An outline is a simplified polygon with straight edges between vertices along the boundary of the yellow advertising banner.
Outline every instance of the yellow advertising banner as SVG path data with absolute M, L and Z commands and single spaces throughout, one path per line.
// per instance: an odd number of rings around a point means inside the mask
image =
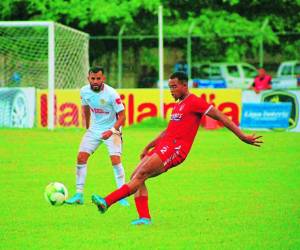
M 140 122 L 147 118 L 160 116 L 160 89 L 120 89 L 118 92 L 125 107 L 127 120 L 125 125 L 129 125 Z M 54 118 L 56 127 L 83 127 L 84 123 L 83 118 L 80 100 L 80 93 L 79 89 L 74 89 L 72 90 L 55 90 L 55 97 Z M 242 92 L 238 89 L 191 89 L 190 91 L 200 97 L 205 99 L 209 103 L 213 105 L 230 117 L 231 120 L 238 124 L 240 119 Z M 47 111 L 47 90 L 37 90 L 37 103 L 38 127 L 47 127 L 48 114 Z M 168 89 L 163 91 L 164 109 L 164 117 L 169 119 L 173 107 L 175 103 Z

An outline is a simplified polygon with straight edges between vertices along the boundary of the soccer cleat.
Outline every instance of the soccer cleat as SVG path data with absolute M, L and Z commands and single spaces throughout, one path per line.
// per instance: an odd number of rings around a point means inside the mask
M 118 203 L 123 206 L 128 207 L 130 206 L 129 202 L 125 199 L 121 199 Z
M 98 209 L 101 213 L 105 213 L 105 212 L 108 208 L 108 206 L 105 200 L 106 199 L 104 199 L 98 195 L 94 194 L 93 194 L 91 198 L 93 203 L 96 205 L 97 205 Z
M 138 219 L 137 219 L 131 222 L 132 225 L 151 225 L 152 223 L 150 218 L 140 218 Z
M 64 202 L 67 204 L 71 204 L 69 205 L 76 204 L 82 205 L 84 203 L 83 194 L 81 193 L 77 193 L 69 199 Z

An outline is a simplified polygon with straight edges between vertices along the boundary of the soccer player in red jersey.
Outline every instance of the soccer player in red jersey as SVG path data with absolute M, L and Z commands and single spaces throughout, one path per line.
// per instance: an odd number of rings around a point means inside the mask
M 151 219 L 148 207 L 148 192 L 145 182 L 148 178 L 157 176 L 178 165 L 185 160 L 190 150 L 200 124 L 201 118 L 206 115 L 221 122 L 241 140 L 246 143 L 254 146 L 258 146 L 262 143 L 261 136 L 251 135 L 244 134 L 229 118 L 220 111 L 200 98 L 193 94 L 189 93 L 188 86 L 188 78 L 186 74 L 182 72 L 175 72 L 170 76 L 169 83 L 171 94 L 177 102 L 173 109 L 168 127 L 155 139 L 146 146 L 141 155 L 141 160 L 137 167 L 133 173 L 129 182 L 103 198 L 96 194 L 92 195 L 92 202 L 97 205 L 99 211 L 103 213 L 113 204 L 119 200 L 134 194 L 136 207 L 140 218 L 131 223 L 135 225 L 144 224 L 151 224 Z

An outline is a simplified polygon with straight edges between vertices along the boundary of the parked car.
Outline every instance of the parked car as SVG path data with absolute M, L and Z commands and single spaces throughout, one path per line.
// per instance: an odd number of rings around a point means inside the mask
M 192 68 L 192 79 L 189 84 L 193 86 L 191 87 L 202 88 L 227 88 L 226 81 L 222 75 L 222 73 L 221 69 L 218 65 L 210 64 L 194 64 Z
M 257 71 L 255 67 L 249 64 L 245 63 L 208 63 L 206 64 L 194 64 L 192 68 L 192 72 L 193 86 L 196 87 L 205 87 L 205 84 L 212 86 L 221 87 L 234 88 L 240 88 L 245 89 L 249 88 L 252 84 L 254 79 L 257 74 Z M 202 81 L 207 79 L 209 82 Z
M 272 88 L 274 89 L 287 88 L 295 88 L 300 87 L 300 61 L 294 60 L 292 61 L 286 61 L 281 63 L 278 68 L 277 73 L 277 77 L 272 80 Z

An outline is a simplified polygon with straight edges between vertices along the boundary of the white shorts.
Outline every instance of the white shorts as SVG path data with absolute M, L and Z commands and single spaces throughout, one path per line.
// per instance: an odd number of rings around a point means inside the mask
M 112 155 L 121 156 L 122 152 L 122 140 L 121 136 L 114 134 L 109 138 L 106 140 L 101 139 L 99 134 L 99 138 L 96 138 L 94 134 L 89 130 L 88 130 L 83 137 L 81 143 L 79 147 L 79 152 L 86 152 L 90 154 L 93 154 L 98 147 L 103 143 L 105 144 L 108 150 L 110 156 Z

